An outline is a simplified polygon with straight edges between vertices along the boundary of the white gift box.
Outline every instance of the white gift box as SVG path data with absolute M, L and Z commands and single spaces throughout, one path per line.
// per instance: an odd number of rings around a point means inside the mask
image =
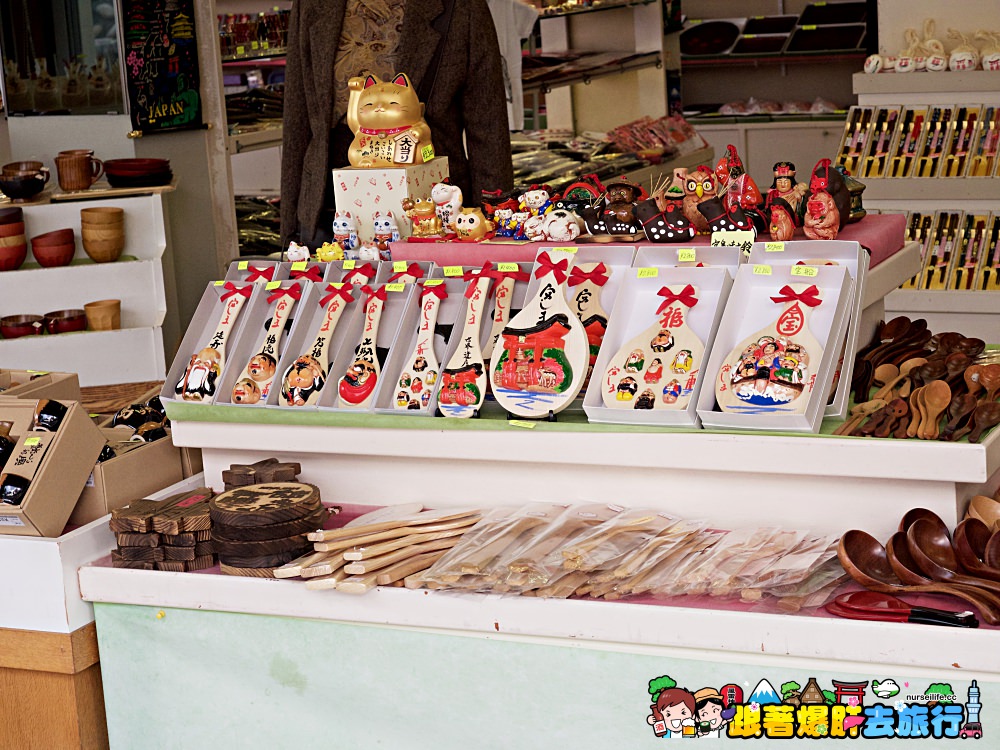
M 423 164 L 403 165 L 396 167 L 351 168 L 337 169 L 332 172 L 335 202 L 338 211 L 350 213 L 358 222 L 360 242 L 369 242 L 374 234 L 372 219 L 376 211 L 384 215 L 391 212 L 397 223 L 401 239 L 410 236 L 410 224 L 403 211 L 402 200 L 408 197 L 429 200 L 433 184 L 444 181 L 449 175 L 447 158 L 439 157 Z
M 331 264 L 327 262 L 315 261 L 310 260 L 308 261 L 283 261 L 280 266 L 283 279 L 298 280 L 303 280 L 309 283 L 314 283 L 328 280 L 332 281 L 340 279 L 327 279 Z
M 342 400 L 339 394 L 339 382 L 354 362 L 367 321 L 365 311 L 369 294 L 356 288 L 358 311 L 350 320 L 343 339 L 330 364 L 326 385 L 317 405 L 322 410 L 367 412 L 372 410 L 380 389 L 387 377 L 381 372 L 367 406 L 359 408 Z M 393 284 L 371 287 L 371 293 L 383 288 L 387 290 L 374 343 L 377 357 L 379 349 L 391 353 L 401 328 L 416 324 L 416 318 L 420 311 L 413 298 L 417 292 L 417 284 Z M 383 361 L 380 357 L 381 369 L 388 364 L 388 353 Z
M 740 268 L 725 308 L 706 369 L 706 378 L 696 407 L 703 426 L 727 429 L 766 430 L 816 433 L 819 429 L 849 319 L 852 281 L 846 266 L 807 267 L 816 271 L 814 276 L 793 275 L 794 266 L 757 266 L 745 265 Z M 800 398 L 808 398 L 805 409 L 798 413 L 785 410 L 781 406 L 757 407 L 752 412 L 724 412 L 717 409 L 715 382 L 725 376 L 721 371 L 736 347 L 751 334 L 776 321 L 784 308 L 771 300 L 785 285 L 815 285 L 823 302 L 810 310 L 809 331 L 824 351 L 818 362 L 810 358 L 811 384 Z
M 839 357 L 835 374 L 836 388 L 825 409 L 825 416 L 843 419 L 847 414 L 855 358 L 862 321 L 863 303 L 870 258 L 868 253 L 858 242 L 838 240 L 806 240 L 801 241 L 754 243 L 748 264 L 793 265 L 805 261 L 822 259 L 832 261 L 847 268 L 853 282 L 852 287 L 848 328 L 844 346 Z
M 163 401 L 179 401 L 183 400 L 175 391 L 175 387 L 185 376 L 191 358 L 208 346 L 219 324 L 226 305 L 222 298 L 233 291 L 248 290 L 249 296 L 241 307 L 226 342 L 226 356 L 222 367 L 223 371 L 230 360 L 232 349 L 239 337 L 246 318 L 245 314 L 256 298 L 264 293 L 264 284 L 215 281 L 207 287 L 194 313 L 169 370 L 160 396 Z M 211 404 L 219 391 L 220 372 L 215 381 L 215 394 L 195 403 Z
M 278 281 L 288 278 L 287 273 L 283 268 L 280 261 L 258 261 L 242 260 L 232 262 L 229 266 L 225 277 L 226 281 L 264 283 L 272 281 Z
M 437 266 L 433 261 L 419 261 L 395 260 L 381 262 L 374 282 L 379 285 L 399 280 L 400 274 L 408 274 L 415 277 L 417 282 L 434 277 L 434 272 Z M 416 265 L 419 269 L 419 274 L 415 273 L 416 269 L 412 267 Z
M 662 267 L 652 269 L 655 273 L 645 272 L 640 279 L 638 269 L 633 270 L 626 277 L 613 309 L 609 325 L 583 404 L 588 420 L 594 422 L 629 424 L 651 424 L 681 426 L 698 426 L 696 408 L 699 394 L 706 377 L 704 363 L 709 361 L 713 343 L 733 280 L 726 268 L 692 268 Z M 692 387 L 688 406 L 684 409 L 615 409 L 604 406 L 602 391 L 606 385 L 604 377 L 614 356 L 623 345 L 653 323 L 663 298 L 657 294 L 663 286 L 677 287 L 690 284 L 695 287 L 698 304 L 687 310 L 686 323 L 705 345 L 701 368 Z
M 329 262 L 325 281 L 333 283 L 372 284 L 377 277 L 383 261 L 344 260 Z
M 337 325 L 329 336 L 328 352 L 331 362 L 347 337 L 353 319 L 361 314 L 364 296 L 358 285 L 344 285 L 337 282 L 312 283 L 310 293 L 299 302 L 296 324 L 289 334 L 277 367 L 278 378 L 267 399 L 267 406 L 297 410 L 318 408 L 317 402 L 306 406 L 290 406 L 280 394 L 284 374 L 301 355 L 309 354 L 321 332 L 320 328 L 325 324 L 328 295 L 339 289 L 345 289 L 353 298 L 342 311 Z M 328 371 L 322 390 L 337 386 Z
M 244 321 L 238 340 L 229 342 L 227 361 L 219 382 L 214 404 L 238 408 L 253 406 L 264 406 L 268 401 L 272 390 L 280 388 L 280 370 L 278 366 L 292 334 L 306 316 L 301 314 L 302 310 L 308 307 L 313 298 L 313 284 L 305 281 L 274 281 L 263 285 L 263 291 L 243 310 Z M 273 353 L 276 362 L 275 376 L 269 389 L 261 395 L 261 400 L 253 404 L 233 403 L 232 392 L 235 385 L 242 378 L 250 359 L 265 348 L 269 336 L 268 327 L 279 304 L 292 304 L 281 338 L 271 345 L 277 350 Z M 297 301 L 286 294 L 270 303 L 268 299 L 280 291 L 288 290 L 298 286 L 300 297 Z
M 660 267 L 669 266 L 696 267 L 700 264 L 710 267 L 723 267 L 729 270 L 730 275 L 734 278 L 740 265 L 744 263 L 744 256 L 742 248 L 737 246 L 681 245 L 653 244 L 655 245 L 642 245 L 637 248 L 633 265 L 637 267 Z

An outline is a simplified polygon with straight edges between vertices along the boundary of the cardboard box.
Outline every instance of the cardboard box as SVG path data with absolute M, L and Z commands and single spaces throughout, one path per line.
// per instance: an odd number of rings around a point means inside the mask
M 184 477 L 180 449 L 174 446 L 169 437 L 149 443 L 135 442 L 133 448 L 115 458 L 96 464 L 69 518 L 69 523 L 75 525 L 86 524 L 132 502 L 180 481 Z M 101 431 L 108 443 L 128 442 L 132 430 L 121 428 L 106 428 Z
M 0 391 L 5 396 L 15 396 L 19 398 L 50 399 L 61 401 L 81 401 L 80 381 L 76 373 L 48 372 L 29 370 L 5 370 L 0 370 Z M 11 388 L 11 383 L 19 384 Z
M 429 200 L 433 184 L 444 181 L 449 175 L 447 159 L 442 157 L 423 164 L 394 167 L 352 168 L 333 170 L 333 179 L 335 203 L 339 211 L 351 213 L 358 223 L 358 240 L 363 243 L 371 241 L 374 234 L 373 218 L 376 211 L 385 216 L 389 211 L 396 220 L 401 238 L 410 237 L 410 224 L 403 212 L 401 201 L 408 197 Z
M 61 534 L 105 444 L 105 438 L 79 402 L 66 401 L 67 411 L 56 433 L 30 430 L 37 400 L 16 400 L 4 400 L 0 405 L 0 419 L 15 423 L 10 434 L 19 436 L 18 447 L 5 468 L 15 473 L 31 474 L 31 483 L 27 495 L 19 506 L 0 504 L 0 533 L 17 535 L 54 537 Z M 14 467 L 22 447 L 25 451 L 23 467 Z M 38 441 L 31 445 L 27 441 Z

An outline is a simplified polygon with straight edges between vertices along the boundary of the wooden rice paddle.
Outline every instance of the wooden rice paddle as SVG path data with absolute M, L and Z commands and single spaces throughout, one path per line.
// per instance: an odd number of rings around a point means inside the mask
M 327 294 L 320 300 L 320 304 L 325 310 L 324 316 L 312 345 L 295 360 L 283 374 L 280 403 L 287 406 L 310 406 L 318 401 L 328 376 L 330 344 L 343 313 L 349 304 L 354 301 L 350 287 L 331 283 L 327 288 Z
M 224 286 L 225 291 L 219 298 L 224 308 L 215 331 L 206 347 L 193 355 L 182 377 L 175 386 L 175 393 L 185 400 L 200 401 L 215 396 L 216 382 L 225 366 L 227 340 L 236 324 L 243 306 L 252 294 L 253 284 L 238 288 L 231 282 L 226 282 Z
M 269 305 L 276 302 L 270 323 L 258 344 L 257 352 L 250 359 L 235 383 L 231 399 L 234 404 L 247 403 L 251 404 L 266 400 L 276 376 L 276 367 L 280 350 L 280 344 L 286 324 L 296 303 L 301 298 L 301 284 L 294 284 L 288 287 L 276 289 L 267 299 Z
M 485 400 L 488 382 L 485 364 L 480 342 L 480 335 L 487 293 L 491 279 L 481 272 L 470 283 L 465 295 L 467 299 L 463 328 L 460 333 L 457 347 L 442 370 L 437 397 L 439 410 L 444 417 L 471 418 L 476 414 Z
M 341 407 L 349 409 L 366 409 L 372 400 L 381 371 L 381 366 L 377 353 L 377 343 L 380 320 L 386 298 L 388 293 L 385 286 L 375 289 L 365 286 L 361 291 L 368 295 L 365 305 L 365 320 L 360 342 L 356 346 L 354 360 L 340 380 L 338 386 Z
M 439 364 L 434 348 L 435 328 L 441 301 L 447 297 L 447 290 L 443 284 L 425 284 L 421 293 L 421 315 L 417 333 L 417 342 L 402 371 L 405 375 L 398 384 L 398 394 L 407 394 L 405 399 L 397 398 L 392 401 L 396 410 L 407 410 L 415 403 L 420 411 L 426 410 L 429 403 L 421 398 L 425 389 L 429 392 L 439 371 Z M 422 388 L 414 391 L 414 385 L 418 378 Z

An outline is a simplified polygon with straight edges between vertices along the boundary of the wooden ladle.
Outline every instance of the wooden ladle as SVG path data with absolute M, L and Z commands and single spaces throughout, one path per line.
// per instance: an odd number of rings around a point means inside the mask
M 1000 596 L 1000 582 L 972 576 L 962 566 L 957 558 L 946 529 L 937 527 L 928 519 L 918 519 L 906 532 L 907 546 L 912 557 L 922 571 L 933 579 L 945 583 L 955 583 L 982 588 Z
M 948 416 L 949 420 L 940 435 L 940 439 L 945 440 L 951 440 L 956 430 L 963 426 L 971 416 L 978 403 L 977 399 L 972 395 L 968 393 L 961 393 L 953 396 L 948 408 Z
M 917 436 L 922 439 L 929 439 L 936 440 L 939 435 L 939 426 L 941 414 L 947 409 L 951 401 L 951 389 L 945 380 L 934 380 L 923 389 L 921 399 L 924 416 L 918 429 Z
M 958 560 L 966 570 L 977 576 L 995 581 L 1000 581 L 1000 568 L 991 567 L 985 563 L 985 553 L 991 535 L 988 526 L 978 519 L 969 517 L 965 519 L 956 527 L 952 544 Z
M 898 531 L 905 532 L 918 520 L 924 519 L 933 523 L 936 527 L 943 528 L 947 534 L 947 526 L 941 518 L 935 513 L 929 509 L 917 507 L 919 508 L 913 508 L 906 512 L 901 519 L 898 527 Z
M 953 595 L 977 607 L 985 621 L 991 624 L 1000 624 L 1000 603 L 993 603 L 984 592 L 953 586 L 947 586 L 931 582 L 911 585 L 904 584 L 896 574 L 890 564 L 886 550 L 874 537 L 861 530 L 850 530 L 843 535 L 838 546 L 838 557 L 843 567 L 855 581 L 871 590 L 891 594 L 910 592 L 915 593 L 936 593 Z
M 974 443 L 978 443 L 984 432 L 1000 423 L 1000 403 L 992 402 L 982 403 L 974 409 L 969 425 L 972 425 L 972 430 L 969 436 L 969 442 Z

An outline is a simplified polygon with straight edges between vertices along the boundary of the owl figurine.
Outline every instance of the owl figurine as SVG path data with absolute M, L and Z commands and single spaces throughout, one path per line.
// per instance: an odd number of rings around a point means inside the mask
M 494 230 L 494 224 L 486 218 L 480 208 L 467 208 L 463 207 L 454 219 L 454 226 L 458 241 L 471 242 L 481 241 L 486 235 Z
M 696 170 L 689 172 L 684 187 L 685 194 L 682 203 L 684 216 L 696 229 L 699 234 L 707 234 L 710 230 L 709 224 L 707 220 L 698 209 L 698 204 L 716 197 L 717 193 L 717 184 L 715 175 L 704 166 L 699 166 Z

